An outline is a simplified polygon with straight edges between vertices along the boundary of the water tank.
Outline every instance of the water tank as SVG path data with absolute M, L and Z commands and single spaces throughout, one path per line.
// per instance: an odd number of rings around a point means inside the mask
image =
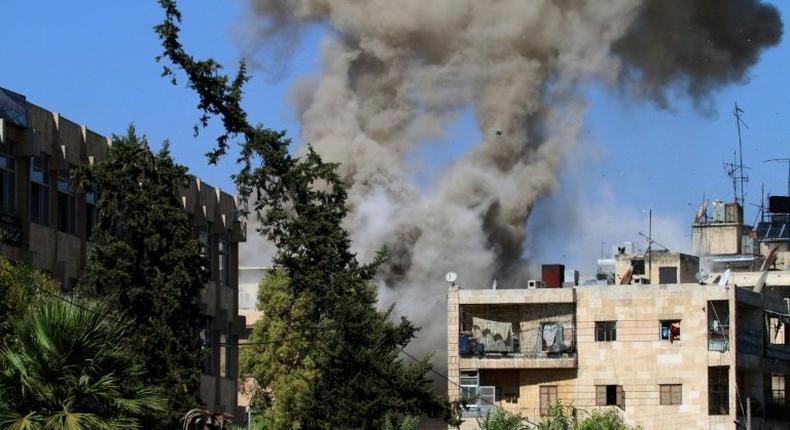
M 564 265 L 560 264 L 544 264 L 542 267 L 542 278 L 543 282 L 547 288 L 561 288 L 564 281 L 564 273 L 565 269 Z
M 725 209 L 724 204 L 721 200 L 716 200 L 713 205 L 713 222 L 725 222 Z

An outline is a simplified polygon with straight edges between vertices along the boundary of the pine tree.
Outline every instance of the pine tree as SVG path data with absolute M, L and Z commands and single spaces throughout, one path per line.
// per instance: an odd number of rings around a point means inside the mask
M 200 332 L 205 322 L 200 310 L 199 296 L 206 280 L 206 263 L 198 241 L 193 239 L 193 233 L 187 215 L 181 206 L 179 193 L 188 183 L 187 169 L 174 163 L 165 144 L 159 153 L 153 155 L 144 137 L 139 139 L 131 125 L 125 137 L 114 137 L 108 158 L 92 166 L 82 167 L 75 172 L 75 181 L 81 188 L 98 192 L 98 220 L 92 234 L 87 266 L 78 287 L 78 294 L 101 297 L 115 310 L 135 321 L 129 333 L 137 360 L 144 363 L 144 382 L 160 387 L 168 394 L 170 419 L 163 428 L 178 428 L 178 418 L 189 409 L 201 405 L 198 397 L 203 356 Z
M 204 126 L 213 115 L 221 120 L 225 130 L 208 156 L 212 164 L 227 152 L 232 139 L 239 138 L 241 172 L 234 177 L 242 202 L 243 214 L 254 214 L 260 233 L 275 244 L 278 250 L 274 260 L 275 272 L 262 283 L 260 303 L 265 314 L 252 340 L 260 345 L 245 353 L 245 362 L 257 369 L 261 391 L 258 401 L 267 407 L 266 414 L 274 429 L 294 428 L 305 429 L 381 428 L 387 414 L 413 413 L 435 408 L 437 404 L 425 375 L 430 369 L 428 357 L 417 363 L 404 363 L 398 354 L 416 334 L 417 328 L 404 318 L 397 322 L 390 321 L 390 313 L 376 310 L 376 291 L 371 282 L 385 254 L 368 264 L 360 264 L 350 249 L 350 237 L 341 225 L 347 214 L 345 187 L 336 172 L 337 165 L 323 162 L 311 147 L 301 159 L 290 155 L 285 133 L 250 124 L 242 105 L 242 88 L 248 77 L 243 62 L 234 79 L 222 74 L 220 65 L 212 60 L 196 60 L 184 50 L 179 40 L 180 13 L 173 0 L 159 0 L 165 12 L 165 21 L 156 27 L 165 52 L 159 59 L 167 58 L 188 77 L 188 86 L 197 92 Z M 163 74 L 175 80 L 173 70 L 165 67 Z

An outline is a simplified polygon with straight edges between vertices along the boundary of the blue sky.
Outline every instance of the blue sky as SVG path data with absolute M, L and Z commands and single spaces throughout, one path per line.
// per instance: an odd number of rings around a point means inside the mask
M 713 105 L 720 111 L 713 115 L 697 112 L 687 99 L 675 98 L 671 110 L 661 110 L 649 102 L 629 101 L 599 85 L 588 89 L 589 102 L 582 151 L 573 156 L 561 178 L 560 192 L 538 206 L 529 229 L 540 231 L 540 242 L 551 241 L 551 234 L 563 225 L 542 228 L 568 197 L 583 200 L 594 207 L 599 218 L 617 224 L 617 217 L 625 212 L 638 219 L 650 207 L 666 226 L 665 235 L 681 232 L 684 237 L 664 239 L 679 247 L 690 231 L 687 227 L 704 191 L 708 197 L 732 200 L 731 184 L 722 169 L 722 162 L 730 160 L 738 143 L 731 111 L 735 100 L 743 107 L 749 128 L 744 133 L 744 159 L 751 167 L 747 203 L 758 203 L 761 183 L 770 194 L 786 193 L 787 165 L 762 163 L 765 159 L 790 157 L 790 87 L 786 78 L 790 59 L 790 44 L 785 40 L 777 47 L 764 53 L 761 62 L 751 70 L 749 81 L 723 89 L 714 95 Z M 175 158 L 209 183 L 232 191 L 230 176 L 234 169 L 231 157 L 218 166 L 208 166 L 203 155 L 211 146 L 213 134 L 209 129 L 195 140 L 191 128 L 198 116 L 194 95 L 182 85 L 174 87 L 159 76 L 161 68 L 153 59 L 161 50 L 152 28 L 162 17 L 155 1 L 114 2 L 86 0 L 72 2 L 4 0 L 0 37 L 3 41 L 0 85 L 25 95 L 29 100 L 103 134 L 122 133 L 131 121 L 155 145 L 168 138 Z M 285 75 L 276 81 L 259 72 L 248 85 L 246 104 L 255 120 L 298 136 L 298 125 L 287 100 L 288 89 L 295 78 L 315 72 L 319 65 L 318 44 L 322 35 L 320 29 L 310 32 L 288 63 Z M 242 0 L 224 2 L 181 2 L 185 19 L 183 40 L 196 55 L 211 55 L 227 65 L 234 65 L 241 52 L 233 36 L 245 7 Z M 460 115 L 444 141 L 436 142 L 413 156 L 422 167 L 417 180 L 426 182 L 479 139 L 472 116 L 467 112 Z M 598 254 L 596 243 L 638 238 L 633 227 L 621 233 L 591 228 L 579 233 L 589 235 L 583 252 Z M 790 17 L 790 6 L 776 1 L 786 23 Z M 541 259 L 562 258 L 564 252 L 541 252 Z M 747 220 L 755 219 L 755 209 L 747 206 Z

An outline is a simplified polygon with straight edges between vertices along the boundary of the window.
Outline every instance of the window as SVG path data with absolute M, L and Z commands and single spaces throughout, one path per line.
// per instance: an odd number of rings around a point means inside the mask
M 211 278 L 212 270 L 212 248 L 211 235 L 209 234 L 210 226 L 204 227 L 199 227 L 197 236 L 201 244 L 201 256 L 205 258 L 207 265 L 206 270 L 208 274 L 209 278 Z
M 708 301 L 707 315 L 708 321 L 708 351 L 726 352 L 729 348 L 729 313 L 727 301 Z
M 93 229 L 98 221 L 97 198 L 97 193 L 93 192 L 85 192 L 86 208 L 86 239 L 90 239 Z
M 517 404 L 519 399 L 519 386 L 506 386 L 503 390 L 503 397 L 506 403 L 510 403 Z
M 596 339 L 597 342 L 605 342 L 616 341 L 616 321 L 595 321 Z
M 218 241 L 218 248 L 219 279 L 220 285 L 224 287 L 231 287 L 230 278 L 230 262 L 228 246 L 227 242 L 225 237 L 221 237 Z
M 708 391 L 709 415 L 729 415 L 729 367 L 725 366 L 708 367 Z
M 479 375 L 477 371 L 467 371 L 461 370 L 460 375 L 461 397 L 469 400 L 474 402 L 478 395 L 479 381 Z M 476 406 L 475 404 L 470 406 Z
M 550 414 L 552 408 L 558 403 L 557 396 L 557 386 L 539 386 L 540 398 L 540 412 L 541 416 L 545 416 Z
M 659 284 L 677 284 L 677 275 L 678 271 L 677 267 L 673 267 L 659 267 Z
M 632 275 L 645 275 L 645 263 L 644 259 L 635 259 L 631 261 L 632 265 Z
M 72 189 L 69 177 L 69 170 L 59 171 L 57 184 L 58 194 L 58 229 L 65 233 L 76 234 L 76 200 L 75 195 Z
M 663 384 L 659 385 L 660 397 L 660 405 L 682 405 L 682 384 Z
M 200 333 L 201 340 L 203 341 L 203 346 L 205 357 L 202 366 L 202 373 L 206 375 L 213 376 L 214 374 L 214 359 L 213 328 L 210 320 L 206 322 L 206 326 Z
M 31 183 L 30 204 L 30 213 L 31 221 L 45 226 L 49 226 L 50 191 L 49 180 L 49 157 L 46 153 L 41 155 L 32 157 L 30 179 Z
M 226 357 L 225 358 L 225 377 L 228 379 L 235 379 L 236 377 L 235 367 L 236 361 L 236 357 L 235 353 L 237 350 L 235 345 L 238 343 L 238 339 L 235 335 L 231 335 L 227 337 L 228 341 L 228 345 L 225 346 Z
M 776 345 L 785 345 L 787 340 L 786 333 L 786 325 L 780 318 L 774 317 L 768 317 L 767 319 L 769 326 L 769 339 L 768 343 Z
M 771 374 L 771 403 L 775 405 L 787 405 L 786 386 L 786 380 L 784 374 Z
M 672 343 L 680 340 L 680 320 L 661 320 L 660 323 L 659 332 L 659 336 L 660 340 L 665 341 L 669 341 Z
M 596 385 L 596 406 L 617 406 L 624 409 L 624 392 L 621 385 Z
M 230 360 L 228 358 L 228 353 L 229 349 L 226 344 L 227 342 L 227 337 L 224 335 L 220 335 L 219 356 L 219 365 L 220 377 L 228 377 L 227 367 Z
M 15 214 L 16 183 L 15 178 L 16 165 L 11 145 L 6 143 L 0 146 L 0 212 L 11 215 Z

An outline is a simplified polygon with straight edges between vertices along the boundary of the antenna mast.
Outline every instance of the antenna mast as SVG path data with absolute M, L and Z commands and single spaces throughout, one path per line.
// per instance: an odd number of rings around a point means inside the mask
M 738 136 L 738 150 L 734 157 L 733 163 L 725 163 L 724 166 L 728 176 L 732 179 L 735 197 L 735 202 L 740 204 L 742 208 L 745 203 L 745 188 L 748 181 L 748 177 L 744 170 L 749 168 L 743 165 L 742 136 L 741 124 L 748 129 L 748 125 L 743 120 L 741 114 L 744 112 L 736 102 L 733 113 L 735 117 Z

